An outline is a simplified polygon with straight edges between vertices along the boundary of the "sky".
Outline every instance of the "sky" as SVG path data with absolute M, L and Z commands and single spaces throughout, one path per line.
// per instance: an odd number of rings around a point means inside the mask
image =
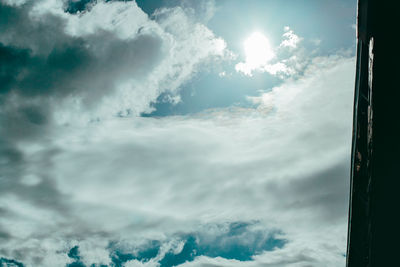
M 136 267 L 247 267 L 255 266 L 276 267 L 345 266 L 353 101 L 355 73 L 356 22 L 356 1 L 340 0 L 251 0 L 247 1 L 223 0 L 147 0 L 127 1 L 107 0 L 0 0 L 0 266 Z

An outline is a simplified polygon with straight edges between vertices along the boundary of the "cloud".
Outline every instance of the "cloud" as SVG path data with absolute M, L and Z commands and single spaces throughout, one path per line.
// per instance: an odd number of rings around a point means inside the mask
M 282 35 L 283 39 L 280 45 L 280 47 L 296 48 L 298 43 L 303 39 L 298 36 L 299 35 L 294 34 L 293 30 L 290 29 L 290 27 L 286 26 L 284 28 L 285 33 Z
M 300 70 L 297 57 L 298 52 L 293 55 L 298 45 L 302 38 L 297 35 L 287 26 L 284 29 L 283 39 L 279 46 L 275 48 L 271 47 L 267 38 L 259 33 L 255 33 L 247 39 L 244 45 L 246 58 L 244 62 L 240 62 L 235 65 L 236 72 L 241 72 L 248 76 L 252 76 L 254 72 L 265 72 L 283 79 L 296 74 Z M 285 50 L 289 49 L 289 51 Z
M 3 0 L 4 4 L 6 4 L 12 6 L 18 6 L 23 4 L 27 2 L 27 0 Z
M 179 101 L 179 89 L 201 69 L 229 56 L 225 41 L 214 34 L 193 12 L 213 13 L 212 2 L 158 9 L 150 18 L 134 3 L 98 1 L 78 8 L 83 12 L 67 11 L 66 1 L 44 0 L 0 4 L 0 74 L 0 263 L 29 266 L 86 266 L 103 264 L 121 266 L 168 266 L 172 263 L 188 266 L 337 266 L 344 263 L 349 165 L 354 59 L 341 55 L 316 58 L 298 66 L 304 60 L 297 54 L 273 62 L 271 57 L 258 70 L 278 75 L 294 69 L 297 75 L 275 88 L 266 88 L 257 96 L 249 97 L 255 108 L 232 108 L 209 110 L 195 115 L 148 118 L 137 116 L 152 110 L 149 104 L 164 92 L 171 92 L 171 101 Z M 294 45 L 293 34 L 288 28 L 286 40 Z
M 236 71 L 242 72 L 246 75 L 250 76 L 252 75 L 252 71 L 265 68 L 268 64 L 275 56 L 275 54 L 268 40 L 263 34 L 258 32 L 255 32 L 249 36 L 244 43 L 244 47 L 246 59 L 245 62 L 238 63 L 235 67 Z
M 185 9 L 186 9 L 186 13 L 190 14 L 190 16 L 195 17 L 197 21 L 201 22 L 201 23 L 205 24 L 209 23 L 207 22 L 212 19 L 217 9 L 216 5 L 215 0 L 208 0 L 200 1 L 192 0 L 188 1 L 182 0 L 178 0 L 179 4 Z
M 110 243 L 131 252 L 151 240 L 157 240 L 166 247 L 177 234 L 197 233 L 202 236 L 222 237 L 212 242 L 223 247 L 219 255 L 198 255 L 189 266 L 211 266 L 261 266 L 298 266 L 302 264 L 312 266 L 336 266 L 344 262 L 347 216 L 347 205 L 354 64 L 354 58 L 334 56 L 314 59 L 302 78 L 288 81 L 251 99 L 257 107 L 252 109 L 219 109 L 192 116 L 181 116 L 161 118 L 110 118 L 84 125 L 76 124 L 62 125 L 55 123 L 45 132 L 41 131 L 44 122 L 39 111 L 26 110 L 12 115 L 31 126 L 31 138 L 21 137 L 2 145 L 0 209 L 10 215 L 0 218 L 0 228 L 8 242 L 0 244 L 1 255 L 23 262 L 28 266 L 58 266 L 72 262 L 66 253 L 74 246 L 79 246 L 81 261 L 87 264 L 107 264 L 111 262 Z M 237 221 L 242 222 L 255 222 L 252 229 L 267 233 L 277 228 L 287 243 L 280 250 L 251 252 L 249 261 L 221 258 L 222 252 L 232 241 L 222 239 L 223 228 L 213 226 Z M 157 22 L 166 29 L 175 22 L 166 17 L 168 10 L 161 10 Z M 129 264 L 151 264 L 133 258 Z M 27 182 L 27 177 L 36 177 L 34 182 Z M 180 242 L 174 244 L 177 252 Z M 247 235 L 243 242 L 251 240 Z M 255 242 L 248 247 L 256 248 Z
M 81 119 L 85 122 L 100 117 L 113 116 L 119 112 L 139 115 L 138 114 L 151 111 L 150 103 L 155 100 L 164 91 L 176 92 L 190 78 L 201 63 L 210 60 L 222 59 L 225 53 L 226 45 L 223 39 L 217 37 L 205 26 L 191 19 L 181 7 L 159 9 L 152 20 L 133 2 L 108 2 L 100 1 L 88 10 L 78 15 L 65 13 L 62 8 L 62 1 L 48 1 L 30 2 L 20 6 L 0 5 L 1 11 L 4 15 L 0 23 L 5 30 L 0 35 L 1 65 L 3 70 L 0 76 L 2 82 L 1 91 L 2 101 L 8 103 L 15 99 L 21 105 L 29 105 L 36 100 L 50 109 L 49 118 L 53 113 L 57 122 L 62 123 Z

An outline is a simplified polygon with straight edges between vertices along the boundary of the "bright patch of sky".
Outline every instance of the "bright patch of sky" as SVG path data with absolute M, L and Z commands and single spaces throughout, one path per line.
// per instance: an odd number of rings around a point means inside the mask
M 257 69 L 261 69 L 266 67 L 269 61 L 275 57 L 275 54 L 268 40 L 262 33 L 258 32 L 253 32 L 243 43 L 245 55 L 245 62 L 236 64 L 235 69 L 238 71 L 242 72 L 246 75 L 252 76 L 252 71 Z
M 355 49 L 354 26 L 356 1 L 330 1 L 323 3 L 319 1 L 285 1 L 272 0 L 266 1 L 254 0 L 249 2 L 229 1 L 215 1 L 212 7 L 203 4 L 183 5 L 188 8 L 198 8 L 201 17 L 212 12 L 212 17 L 206 21 L 206 25 L 217 35 L 226 41 L 227 47 L 234 57 L 222 62 L 210 69 L 209 67 L 201 69 L 188 83 L 182 84 L 180 91 L 181 97 L 179 103 L 168 101 L 170 93 L 162 94 L 153 105 L 155 109 L 152 113 L 142 115 L 147 116 L 163 116 L 194 113 L 211 108 L 220 108 L 233 105 L 248 107 L 252 104 L 245 100 L 247 96 L 257 95 L 260 90 L 266 90 L 283 83 L 285 79 L 294 78 L 306 68 L 310 58 L 341 53 L 350 56 L 355 56 Z M 158 8 L 153 1 L 138 1 L 139 5 L 150 14 Z M 163 1 L 164 5 L 169 6 L 180 5 L 186 1 Z M 253 43 L 254 47 L 250 48 L 249 39 L 253 35 L 260 40 Z M 261 49 L 258 53 L 254 52 L 258 45 Z

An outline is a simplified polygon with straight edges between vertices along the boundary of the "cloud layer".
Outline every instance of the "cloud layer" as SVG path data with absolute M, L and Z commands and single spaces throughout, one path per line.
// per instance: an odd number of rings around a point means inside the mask
M 305 79 L 288 83 L 260 96 L 258 108 L 232 111 L 219 110 L 192 118 L 188 117 L 119 119 L 113 119 L 83 127 L 58 127 L 53 134 L 35 142 L 22 142 L 13 162 L 19 168 L 6 164 L 9 176 L 4 177 L 10 184 L 1 197 L 2 209 L 11 215 L 2 220 L 3 232 L 10 234 L 8 246 L 2 248 L 10 257 L 25 246 L 24 259 L 29 264 L 39 248 L 57 256 L 57 261 L 62 261 L 63 256 L 56 252 L 67 248 L 69 244 L 79 244 L 88 249 L 81 252 L 86 262 L 108 263 L 108 241 L 140 243 L 150 239 L 164 240 L 178 232 L 200 231 L 197 226 L 205 224 L 219 224 L 228 221 L 256 221 L 258 226 L 264 229 L 279 229 L 290 242 L 284 247 L 295 261 L 300 257 L 332 266 L 343 260 L 345 239 L 349 153 L 350 120 L 352 88 L 350 79 L 354 65 L 352 59 L 319 59 L 330 63 L 333 67 L 313 72 Z M 102 257 L 89 255 L 96 250 L 102 251 Z M 342 77 L 343 84 L 337 84 L 337 77 Z M 330 99 L 349 99 L 336 102 Z M 278 262 L 284 259 L 274 256 Z
M 150 18 L 133 2 L 99 2 L 80 12 L 65 12 L 65 1 L 42 0 L 0 4 L 0 26 L 6 30 L 0 32 L 0 221 L 0 263 L 28 266 L 88 266 L 92 264 L 118 266 L 336 266 L 344 264 L 347 219 L 348 183 L 354 67 L 354 59 L 343 55 L 313 58 L 301 74 L 273 88 L 264 88 L 257 97 L 249 97 L 255 108 L 229 108 L 209 110 L 194 115 L 151 118 L 137 116 L 151 110 L 150 105 L 161 93 L 169 91 L 179 97 L 179 88 L 195 75 L 196 71 L 226 58 L 229 54 L 225 42 L 191 14 L 198 8 L 209 14 L 214 8 L 204 6 L 160 8 Z M 287 28 L 284 47 L 293 49 L 300 40 Z

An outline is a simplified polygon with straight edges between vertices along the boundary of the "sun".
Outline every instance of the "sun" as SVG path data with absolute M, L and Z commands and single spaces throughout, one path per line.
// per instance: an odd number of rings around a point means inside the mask
M 273 50 L 267 37 L 259 32 L 254 32 L 244 41 L 244 50 L 246 59 L 246 63 L 250 69 L 255 69 L 266 64 L 266 63 L 276 56 Z
M 244 73 L 245 75 L 252 76 L 252 72 L 255 70 L 264 71 L 268 68 L 271 67 L 270 62 L 275 56 L 274 49 L 272 48 L 268 39 L 266 36 L 259 32 L 253 32 L 244 42 L 245 62 L 241 62 L 235 65 L 236 70 Z

